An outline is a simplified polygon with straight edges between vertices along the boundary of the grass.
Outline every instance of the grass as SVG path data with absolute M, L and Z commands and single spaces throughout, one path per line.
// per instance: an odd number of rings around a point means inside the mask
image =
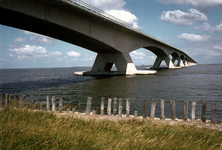
M 168 150 L 173 149 L 222 149 L 222 132 L 214 130 L 198 128 L 194 126 L 176 125 L 171 125 L 155 124 L 149 121 L 133 120 L 114 122 L 106 120 L 100 121 L 79 119 L 75 118 L 59 118 L 53 115 L 52 113 L 28 111 L 27 109 L 18 109 L 8 108 L 4 107 L 0 112 L 0 149 L 55 149 L 97 149 L 152 149 L 164 149 Z

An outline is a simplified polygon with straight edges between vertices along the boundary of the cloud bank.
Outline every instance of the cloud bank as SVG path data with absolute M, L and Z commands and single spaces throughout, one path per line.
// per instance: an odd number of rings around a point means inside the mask
M 139 27 L 138 24 L 138 18 L 133 14 L 129 11 L 123 8 L 126 4 L 127 3 L 123 0 L 85 0 L 83 1 L 91 5 L 104 11 L 109 14 L 118 18 L 132 25 L 137 28 Z
M 222 32 L 222 23 L 219 23 L 221 24 L 214 26 L 216 27 L 209 26 L 211 25 L 207 22 L 203 23 L 205 24 L 199 26 L 195 26 L 194 29 L 198 30 L 202 30 L 208 33 Z
M 157 0 L 157 1 L 168 4 L 170 3 L 175 4 L 186 5 L 190 5 L 201 8 L 207 8 L 214 7 L 218 7 L 222 8 L 222 1 L 220 0 Z
M 183 33 L 177 36 L 180 40 L 181 39 L 188 41 L 195 42 L 208 41 L 211 37 L 212 36 L 203 35 L 191 34 L 185 33 Z
M 190 9 L 186 12 L 183 12 L 179 10 L 171 11 L 163 11 L 160 17 L 161 20 L 169 23 L 173 23 L 177 25 L 184 26 L 189 26 L 193 25 L 194 22 L 208 21 L 208 20 L 207 16 L 203 13 L 202 13 L 195 9 Z

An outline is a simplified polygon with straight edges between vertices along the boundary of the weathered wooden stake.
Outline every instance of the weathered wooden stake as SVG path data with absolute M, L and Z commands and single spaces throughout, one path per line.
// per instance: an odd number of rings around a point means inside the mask
M 119 98 L 119 117 L 122 117 L 122 98 Z
M 192 106 L 191 117 L 191 121 L 194 121 L 195 119 L 195 114 L 196 102 L 192 102 Z
M 160 118 L 161 120 L 165 120 L 164 111 L 164 99 L 160 99 L 160 105 L 161 113 Z
M 130 98 L 127 98 L 126 101 L 126 116 L 129 117 L 130 113 Z
M 52 111 L 56 111 L 56 97 L 54 96 L 52 96 Z
M 212 108 L 212 117 L 211 122 L 216 123 L 216 103 L 213 103 Z
M 10 106 L 9 95 L 9 93 L 7 93 L 6 96 L 6 107 Z
M 171 119 L 174 120 L 175 120 L 175 101 L 171 100 L 170 99 L 171 111 Z
M 138 116 L 138 112 L 136 110 L 134 113 L 135 118 L 136 117 Z
M 0 107 L 4 107 L 5 103 L 5 95 L 6 94 L 2 93 L 0 95 Z
M 72 108 L 72 112 L 74 115 L 75 111 L 76 107 Z
M 201 117 L 202 122 L 206 122 L 206 102 L 203 102 L 202 105 L 202 119 Z
M 14 104 L 15 107 L 19 107 L 19 95 L 17 93 L 15 96 L 15 106 Z
M 13 107 L 14 101 L 14 95 L 13 94 L 9 94 L 9 105 Z
M 111 116 L 111 105 L 112 99 L 110 98 L 108 98 L 108 102 L 107 111 L 107 115 L 110 116 Z
M 47 111 L 50 111 L 50 96 L 47 95 L 46 99 L 47 103 Z
M 23 108 L 25 104 L 25 96 L 27 95 L 21 95 L 21 98 L 19 102 L 20 104 L 20 108 Z
M 155 116 L 155 112 L 156 104 L 157 99 L 152 98 L 154 99 L 152 99 L 151 110 L 151 115 L 150 116 L 151 120 L 153 120 Z
M 88 97 L 87 102 L 87 107 L 86 114 L 89 114 L 91 110 L 92 97 Z
M 63 107 L 63 103 L 64 97 L 60 97 L 59 110 L 60 113 L 62 113 Z
M 146 119 L 146 112 L 147 114 L 146 107 L 146 99 L 143 99 L 143 119 Z
M 113 111 L 113 115 L 116 116 L 117 110 L 117 98 L 114 98 L 114 104 Z
M 30 108 L 33 108 L 33 99 L 34 99 L 32 94 L 31 96 L 30 94 Z
M 104 105 L 105 101 L 105 98 L 102 97 L 101 100 L 101 115 L 104 115 L 104 109 L 105 105 L 104 107 L 105 103 Z
M 187 121 L 188 117 L 188 101 L 184 101 L 184 121 Z

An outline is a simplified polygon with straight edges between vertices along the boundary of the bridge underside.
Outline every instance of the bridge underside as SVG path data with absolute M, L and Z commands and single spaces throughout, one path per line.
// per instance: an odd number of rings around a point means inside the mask
M 166 61 L 167 68 L 175 68 L 189 66 L 197 63 L 183 52 L 169 45 L 127 27 L 105 18 L 101 17 L 101 14 L 89 11 L 84 8 L 78 6 L 74 6 L 71 1 L 65 0 L 8 0 L 6 1 L 0 1 L 0 24 L 9 26 L 37 33 L 61 40 L 87 49 L 92 51 L 98 53 L 91 71 L 87 72 L 77 72 L 76 75 L 123 75 L 146 74 L 156 74 L 156 70 L 137 70 L 129 54 L 132 51 L 141 48 L 145 48 L 153 52 L 158 57 L 154 63 L 153 68 L 158 69 L 162 61 Z M 111 71 L 112 65 L 116 65 L 117 71 Z M 170 59 L 171 52 L 173 57 L 174 58 Z M 176 65 L 173 62 L 178 61 Z

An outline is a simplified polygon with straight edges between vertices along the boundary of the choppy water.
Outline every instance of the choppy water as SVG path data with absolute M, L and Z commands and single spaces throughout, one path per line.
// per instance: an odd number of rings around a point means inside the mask
M 126 98 L 131 98 L 131 113 L 133 113 L 136 109 L 141 116 L 142 112 L 142 99 L 147 99 L 147 109 L 148 117 L 150 114 L 150 105 L 153 97 L 154 98 L 158 99 L 156 114 L 158 118 L 160 114 L 160 106 L 159 99 L 165 99 L 165 113 L 166 117 L 170 117 L 170 100 L 176 100 L 176 118 L 183 118 L 183 101 L 189 101 L 189 118 L 190 116 L 191 101 L 197 101 L 196 115 L 197 119 L 201 117 L 202 102 L 207 102 L 207 119 L 211 118 L 212 103 L 217 102 L 217 121 L 222 121 L 222 64 L 219 65 L 200 65 L 179 69 L 175 69 L 159 70 L 157 75 L 127 76 L 123 76 L 105 77 L 101 76 L 97 77 L 89 76 L 74 76 L 72 72 L 77 71 L 90 70 L 90 68 L 83 67 L 81 68 L 50 68 L 28 69 L 0 69 L 0 93 L 23 94 L 27 95 L 28 99 L 30 95 L 34 95 L 34 102 L 41 102 L 45 101 L 47 95 L 55 95 L 59 102 L 59 97 L 64 96 L 66 103 L 72 103 L 76 104 L 81 103 L 82 108 L 86 108 L 87 97 L 93 97 L 92 107 L 95 109 L 100 107 L 100 97 L 111 98 L 123 98 L 124 102 Z M 136 68 L 144 69 L 146 66 L 141 66 Z M 125 107 L 125 103 L 123 103 L 123 107 Z M 122 113 L 126 113 L 124 109 Z

